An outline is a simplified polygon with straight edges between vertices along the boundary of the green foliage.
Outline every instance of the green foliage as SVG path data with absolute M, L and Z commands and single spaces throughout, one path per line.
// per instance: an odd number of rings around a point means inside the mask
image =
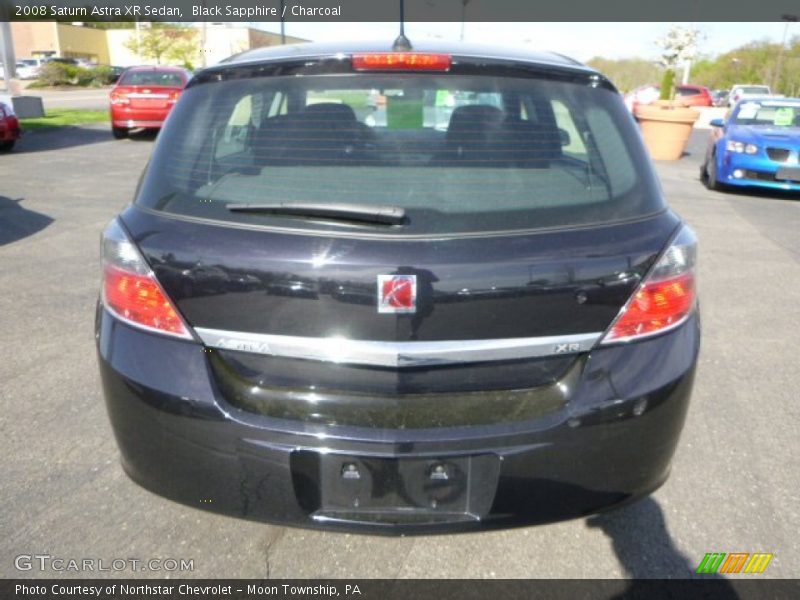
M 166 56 L 174 63 L 184 67 L 190 70 L 194 70 L 194 63 L 198 58 L 202 49 L 198 38 L 197 31 L 192 29 L 168 29 L 163 32 L 170 39 L 171 43 Z
M 39 70 L 38 81 L 39 86 L 60 86 L 77 85 L 79 67 L 75 65 L 66 64 L 54 62 L 50 62 L 42 65 Z
M 728 89 L 735 84 L 771 84 L 777 68 L 780 44 L 763 41 L 754 41 L 715 57 L 702 57 L 692 64 L 690 83 L 703 85 L 713 89 Z M 612 60 L 595 57 L 587 64 L 608 76 L 621 91 L 629 91 L 642 85 L 651 84 L 662 79 L 665 71 L 649 61 L 637 59 Z M 800 96 L 800 36 L 794 36 L 788 43 L 782 59 L 778 83 L 773 92 L 793 96 Z
M 588 61 L 588 65 L 604 74 L 622 91 L 628 91 L 642 85 L 656 83 L 661 77 L 661 70 L 654 62 L 642 59 L 629 59 L 613 60 L 595 57 Z
M 152 61 L 159 65 L 165 62 L 177 63 L 192 69 L 192 63 L 198 57 L 201 50 L 196 30 L 192 28 L 180 27 L 153 27 L 141 30 L 137 37 L 133 36 L 125 43 L 125 47 L 139 56 L 146 61 Z
M 112 68 L 106 65 L 100 65 L 91 69 L 86 69 L 91 75 L 91 80 L 89 85 L 96 86 L 100 86 L 113 84 L 116 81 L 116 77 Z
M 111 68 L 107 66 L 101 66 L 86 68 L 80 66 L 55 62 L 49 62 L 40 67 L 38 80 L 29 86 L 33 88 L 48 87 L 64 87 L 68 86 L 89 87 L 99 87 L 113 82 L 113 74 Z
M 745 83 L 764 84 L 771 84 L 777 68 L 780 45 L 763 41 L 750 43 L 719 56 L 714 60 L 700 61 L 693 69 L 693 82 L 715 89 L 729 89 L 732 85 Z M 800 36 L 795 36 L 787 45 L 781 63 L 780 76 L 773 92 L 793 96 L 800 94 Z
M 674 96 L 675 72 L 671 69 L 666 69 L 663 74 L 660 89 L 660 100 L 672 100 Z
M 135 21 L 132 19 L 128 21 L 100 21 L 84 22 L 83 26 L 86 27 L 97 29 L 131 29 L 135 28 Z

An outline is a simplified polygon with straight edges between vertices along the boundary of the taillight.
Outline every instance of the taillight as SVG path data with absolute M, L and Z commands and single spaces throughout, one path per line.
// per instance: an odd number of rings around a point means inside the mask
M 102 300 L 104 306 L 118 318 L 134 326 L 148 330 L 188 339 L 193 339 L 186 325 L 156 279 L 153 273 L 135 246 L 128 238 L 118 221 L 114 219 L 107 227 L 102 236 L 102 259 L 103 267 Z
M 451 64 L 451 56 L 447 54 L 419 53 L 415 52 L 391 52 L 389 53 L 359 53 L 352 56 L 353 67 L 357 70 L 396 70 L 419 71 L 449 71 Z
M 169 104 L 175 104 L 179 98 L 181 93 L 180 91 L 170 91 L 169 94 L 167 102 Z
M 129 93 L 126 91 L 115 90 L 111 92 L 110 97 L 111 103 L 114 104 L 123 105 L 130 104 L 130 100 L 127 95 Z
M 617 317 L 603 339 L 601 344 L 632 341 L 661 333 L 676 327 L 685 321 L 694 310 L 697 303 L 695 269 L 697 245 L 696 236 L 690 228 L 684 226 Z

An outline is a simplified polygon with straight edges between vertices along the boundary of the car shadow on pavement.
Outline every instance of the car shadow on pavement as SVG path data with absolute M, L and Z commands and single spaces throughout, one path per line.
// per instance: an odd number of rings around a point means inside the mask
M 627 575 L 634 580 L 629 588 L 621 597 L 626 598 L 635 596 L 637 586 L 636 579 L 681 579 L 700 578 L 714 581 L 714 592 L 723 592 L 725 595 L 714 597 L 739 598 L 730 582 L 719 574 L 697 575 L 696 570 L 702 557 L 688 558 L 675 545 L 668 531 L 662 509 L 651 496 L 642 500 L 619 509 L 590 517 L 587 521 L 587 527 L 601 529 L 611 540 L 615 552 Z M 714 540 L 709 540 L 709 544 L 713 545 Z
M 115 141 L 108 126 L 103 125 L 99 126 L 73 126 L 47 129 L 23 130 L 23 137 L 14 149 L 13 154 L 20 154 L 64 149 L 78 146 Z M 131 131 L 127 139 L 136 142 L 152 142 L 156 139 L 159 130 L 147 129 Z M 115 143 L 124 143 L 124 140 Z
M 732 196 L 740 197 L 744 196 L 772 200 L 796 201 L 800 200 L 800 192 L 794 191 L 751 187 L 753 188 L 738 188 L 731 186 L 724 190 L 723 192 Z
M 51 217 L 37 212 L 28 210 L 21 206 L 22 198 L 16 200 L 0 195 L 0 246 L 14 242 L 34 234 L 49 226 L 54 221 Z
M 128 136 L 131 141 L 135 141 L 154 142 L 160 130 L 156 129 L 143 129 L 141 130 L 135 130 L 130 132 Z
M 23 136 L 14 149 L 13 154 L 20 154 L 56 150 L 104 142 L 109 142 L 113 140 L 110 130 L 106 127 L 101 128 L 89 127 L 71 126 L 45 129 L 27 130 L 23 129 Z

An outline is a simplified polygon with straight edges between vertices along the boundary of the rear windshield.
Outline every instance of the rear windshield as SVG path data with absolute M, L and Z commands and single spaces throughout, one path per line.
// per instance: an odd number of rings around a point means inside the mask
M 407 216 L 401 225 L 382 226 L 381 233 L 426 234 L 514 230 L 584 225 L 633 218 L 662 210 L 663 203 L 635 126 L 616 92 L 588 85 L 547 79 L 446 74 L 357 74 L 297 77 L 266 76 L 194 85 L 185 92 L 161 134 L 136 204 L 169 213 L 268 226 L 333 230 L 361 225 L 317 216 L 270 214 L 229 210 L 236 204 L 316 203 L 402 208 Z
M 140 85 L 170 87 L 182 87 L 184 84 L 184 80 L 180 73 L 172 71 L 127 71 L 122 76 L 119 83 L 123 85 Z

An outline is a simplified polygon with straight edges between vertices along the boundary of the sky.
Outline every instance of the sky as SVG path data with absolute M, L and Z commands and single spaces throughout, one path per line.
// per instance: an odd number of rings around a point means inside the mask
M 467 22 L 464 27 L 464 38 L 466 42 L 493 44 L 528 48 L 532 50 L 553 51 L 584 61 L 598 55 L 611 59 L 638 57 L 656 60 L 660 51 L 653 41 L 664 35 L 669 27 L 670 23 L 554 23 L 540 22 L 518 23 L 491 23 Z M 766 40 L 781 43 L 786 23 L 780 22 L 762 23 L 694 23 L 705 34 L 699 49 L 703 55 L 717 55 L 752 41 Z M 308 23 L 286 22 L 285 34 L 318 41 L 394 39 L 398 32 L 398 23 Z M 406 26 L 406 34 L 412 42 L 416 39 L 451 41 L 460 40 L 461 22 L 429 23 L 408 22 Z M 279 23 L 250 23 L 264 30 L 279 32 Z M 800 23 L 789 23 L 788 38 L 800 34 Z

